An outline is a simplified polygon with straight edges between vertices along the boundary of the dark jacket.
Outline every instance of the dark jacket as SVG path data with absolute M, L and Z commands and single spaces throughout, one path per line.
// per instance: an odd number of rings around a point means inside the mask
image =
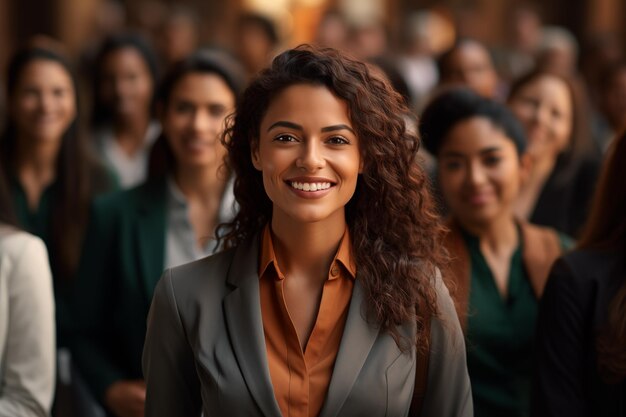
M 166 237 L 166 180 L 149 181 L 138 187 L 99 198 L 94 205 L 86 237 L 71 305 L 74 318 L 75 332 L 71 345 L 73 356 L 80 371 L 98 399 L 102 400 L 107 387 L 117 380 L 142 378 L 141 365 L 141 355 L 146 327 L 146 319 L 154 288 L 164 268 L 164 257 Z
M 623 248 L 615 251 L 581 250 L 572 252 L 559 259 L 552 270 L 540 306 L 536 342 L 536 370 L 532 403 L 533 415 L 539 417 L 557 416 L 580 417 L 621 417 L 626 416 L 626 382 L 609 386 L 601 380 L 597 371 L 597 356 L 595 348 L 596 334 L 606 321 L 609 303 L 626 279 L 626 252 Z

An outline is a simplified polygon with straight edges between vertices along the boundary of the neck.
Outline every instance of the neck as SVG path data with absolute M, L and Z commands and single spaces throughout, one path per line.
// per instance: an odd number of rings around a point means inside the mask
M 203 202 L 216 201 L 220 201 L 227 181 L 228 179 L 226 175 L 219 171 L 219 166 L 207 168 L 180 167 L 175 170 L 174 179 L 182 192 L 188 201 L 199 201 Z
M 148 115 L 139 115 L 134 117 L 122 117 L 117 119 L 114 127 L 116 139 L 120 140 L 129 141 L 143 142 L 150 122 L 150 119 Z
M 303 274 L 318 277 L 322 281 L 326 280 L 330 266 L 346 229 L 345 215 L 343 210 L 325 221 L 306 223 L 295 220 L 288 215 L 277 210 L 275 205 L 271 226 L 275 253 L 281 269 L 286 275 L 295 274 Z
M 26 175 L 35 181 L 46 185 L 52 182 L 56 174 L 56 161 L 59 151 L 61 141 L 42 141 L 30 140 L 25 137 L 18 137 L 17 140 L 16 164 L 18 177 L 22 178 Z
M 481 248 L 487 248 L 491 252 L 509 252 L 511 248 L 517 247 L 519 240 L 516 223 L 512 214 L 508 213 L 486 224 L 472 224 L 460 222 L 462 227 L 470 233 L 478 237 Z

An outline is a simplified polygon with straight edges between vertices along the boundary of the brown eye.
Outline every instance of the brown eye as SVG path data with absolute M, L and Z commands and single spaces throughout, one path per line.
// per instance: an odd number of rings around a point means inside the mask
M 335 145 L 346 145 L 351 143 L 345 138 L 340 136 L 339 136 L 333 136 L 327 140 L 327 143 Z
M 283 135 L 276 136 L 273 140 L 277 142 L 282 142 L 286 143 L 291 142 L 296 142 L 297 140 L 294 136 L 285 134 L 281 134 Z

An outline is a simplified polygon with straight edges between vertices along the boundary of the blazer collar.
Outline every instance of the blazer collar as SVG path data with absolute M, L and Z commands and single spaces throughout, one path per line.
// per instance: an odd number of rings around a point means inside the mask
M 274 394 L 270 376 L 261 313 L 258 271 L 258 264 L 261 236 L 257 234 L 255 238 L 241 245 L 237 249 L 226 281 L 235 288 L 226 296 L 224 303 L 227 326 L 232 342 L 234 351 L 248 387 L 258 406 L 266 417 L 280 417 L 281 413 Z M 356 279 L 344 330 L 325 402 L 319 417 L 334 417 L 338 416 L 379 334 L 379 328 L 367 322 L 364 316 L 363 305 L 364 295 L 360 281 Z
M 337 417 L 341 409 L 353 387 L 362 368 L 366 361 L 379 333 L 379 328 L 367 322 L 365 318 L 363 289 L 360 280 L 356 279 L 344 330 L 328 390 L 327 396 L 319 417 Z
M 225 297 L 224 304 L 226 323 L 231 339 L 234 352 L 247 385 L 255 401 L 265 417 L 281 417 L 281 412 L 274 394 L 270 376 L 261 313 L 258 272 L 259 235 L 252 239 L 242 244 L 236 249 L 231 268 L 228 273 L 227 282 L 233 287 L 233 291 Z

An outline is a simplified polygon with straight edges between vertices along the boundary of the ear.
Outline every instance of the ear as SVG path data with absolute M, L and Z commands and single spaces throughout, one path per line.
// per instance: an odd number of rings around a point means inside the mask
M 254 143 L 251 149 L 251 158 L 253 166 L 259 171 L 262 171 L 262 167 L 261 160 L 259 152 L 259 147 L 257 142 L 256 146 Z

